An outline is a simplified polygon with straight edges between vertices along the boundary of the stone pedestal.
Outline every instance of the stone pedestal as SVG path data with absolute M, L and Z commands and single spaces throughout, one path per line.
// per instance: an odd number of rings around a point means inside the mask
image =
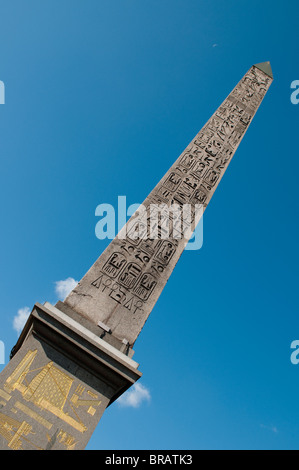
M 76 312 L 70 316 L 48 303 L 42 305 L 37 302 L 12 353 L 12 358 L 0 375 L 0 448 L 5 449 L 51 449 L 55 450 L 84 449 L 107 406 L 111 403 L 140 378 L 142 374 L 138 370 L 138 363 L 99 337 L 93 325 L 87 328 L 88 320 L 82 323 L 82 316 L 79 324 Z

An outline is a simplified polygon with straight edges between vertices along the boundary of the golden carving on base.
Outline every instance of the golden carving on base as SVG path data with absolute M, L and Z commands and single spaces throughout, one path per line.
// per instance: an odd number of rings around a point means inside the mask
M 37 357 L 39 350 L 29 350 L 7 379 L 2 390 L 0 388 L 0 396 L 3 400 L 3 407 L 11 398 L 13 392 L 17 390 L 25 401 L 33 404 L 40 409 L 46 410 L 66 423 L 78 432 L 83 433 L 87 431 L 87 427 L 79 416 L 76 409 L 84 407 L 87 414 L 93 416 L 96 412 L 96 408 L 100 405 L 101 401 L 95 393 L 86 389 L 84 385 L 80 383 L 75 387 L 75 393 L 70 394 L 75 379 L 60 369 L 51 361 L 37 369 L 32 366 Z M 8 447 L 15 449 L 22 449 L 22 441 L 26 440 L 30 442 L 26 435 L 33 433 L 31 425 L 25 421 L 17 420 L 0 413 L 0 434 L 8 441 Z M 20 411 L 50 431 L 54 424 L 22 401 L 17 400 L 11 410 L 16 413 Z M 68 449 L 74 449 L 76 444 L 76 438 L 61 428 L 55 436 L 46 435 L 49 443 L 56 440 Z M 73 416 L 65 410 L 66 405 L 70 408 Z

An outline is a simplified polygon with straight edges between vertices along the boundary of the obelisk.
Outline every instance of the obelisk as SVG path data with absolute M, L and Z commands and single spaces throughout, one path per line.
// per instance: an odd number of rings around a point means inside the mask
M 47 302 L 43 305 L 36 303 L 11 355 L 11 360 L 0 375 L 0 449 L 84 449 L 105 409 L 142 376 L 133 358 L 133 345 L 164 287 L 201 215 L 207 206 L 273 80 L 270 62 L 253 65 L 179 157 L 124 227 L 65 300 L 53 306 Z

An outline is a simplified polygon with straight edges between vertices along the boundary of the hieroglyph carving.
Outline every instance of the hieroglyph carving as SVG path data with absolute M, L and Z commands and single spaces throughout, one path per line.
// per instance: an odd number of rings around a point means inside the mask
M 133 344 L 182 252 L 200 216 L 208 204 L 264 96 L 272 81 L 264 72 L 253 66 L 238 84 L 184 151 L 128 222 L 67 298 L 65 303 L 95 322 L 102 321 L 110 327 L 114 335 L 120 339 L 126 338 Z M 177 216 L 185 211 L 185 217 Z

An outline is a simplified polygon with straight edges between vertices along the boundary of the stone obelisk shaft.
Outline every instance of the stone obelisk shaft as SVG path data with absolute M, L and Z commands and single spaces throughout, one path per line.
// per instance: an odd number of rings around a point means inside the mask
M 179 157 L 166 174 L 141 205 L 147 209 L 151 204 L 152 212 L 147 210 L 146 217 L 142 211 L 136 212 L 119 235 L 110 244 L 67 298 L 64 303 L 96 324 L 100 321 L 111 331 L 112 335 L 120 340 L 126 340 L 133 345 L 185 247 L 186 240 L 177 238 L 178 221 L 171 218 L 174 205 L 181 207 L 188 204 L 192 207 L 190 222 L 194 218 L 196 205 L 206 208 L 272 81 L 270 65 L 263 63 L 252 67 Z M 153 212 L 156 206 L 162 208 L 156 218 L 158 237 L 150 239 L 148 235 L 150 226 L 153 222 Z M 142 238 L 146 232 L 148 237 Z
M 197 218 L 197 207 L 206 207 L 212 196 L 272 81 L 271 67 L 267 62 L 252 67 L 185 150 L 121 232 L 111 243 L 64 302 L 59 302 L 55 307 L 48 303 L 35 305 L 12 353 L 11 360 L 0 375 L 0 449 L 84 449 L 107 406 L 115 400 L 140 378 L 139 364 L 132 359 L 133 352 L 131 348 L 165 285 L 186 244 L 186 237 L 180 238 L 182 231 L 181 221 L 171 210 L 175 207 L 184 208 L 189 205 L 191 209 L 185 218 L 183 230 L 193 228 Z M 147 212 L 150 206 L 153 213 L 159 212 L 157 219 Z M 151 237 L 147 237 L 149 225 Z

